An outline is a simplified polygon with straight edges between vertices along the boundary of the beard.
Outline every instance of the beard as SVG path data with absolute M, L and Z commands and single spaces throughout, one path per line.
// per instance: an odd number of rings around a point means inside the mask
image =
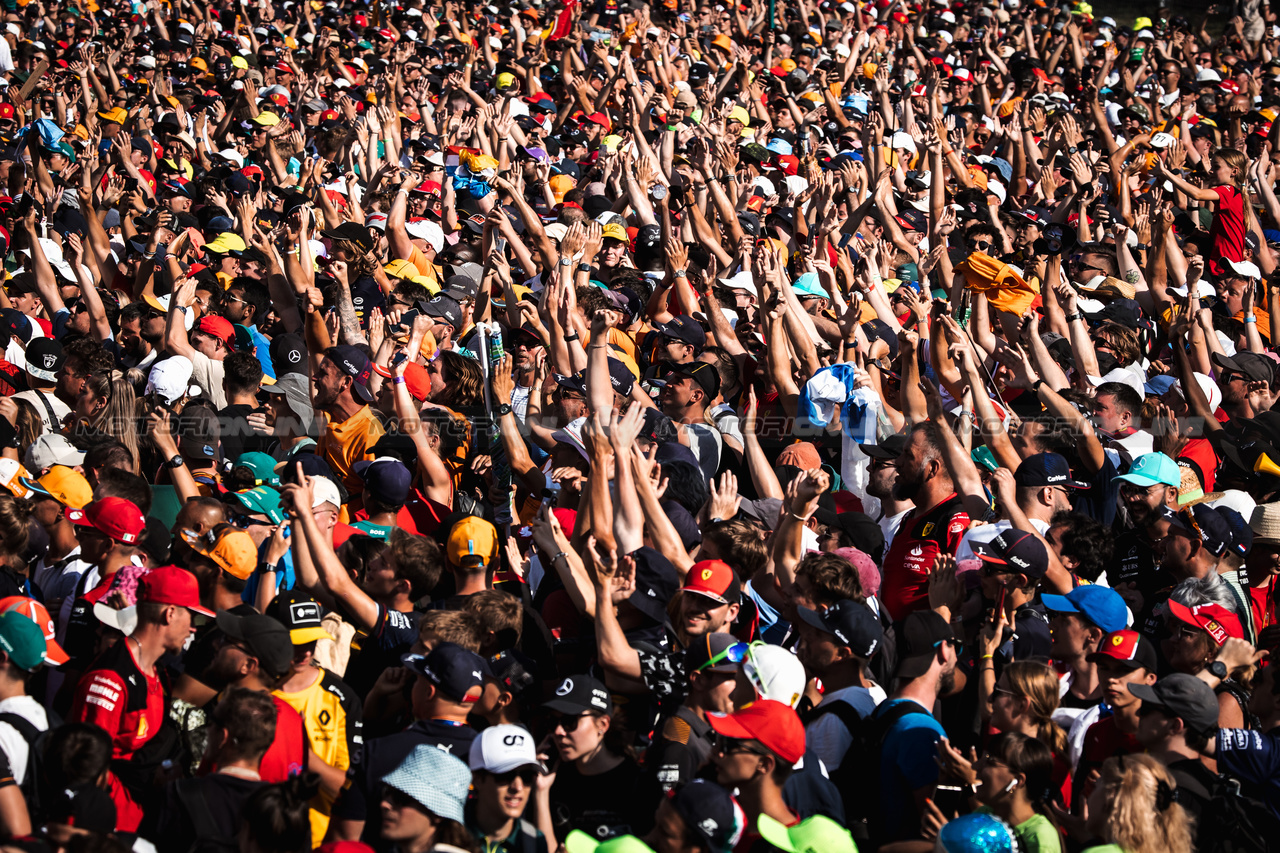
M 922 472 L 918 471 L 906 471 L 899 469 L 891 490 L 891 496 L 898 501 L 914 501 L 924 483 Z
M 955 670 L 953 666 L 952 668 L 942 673 L 939 678 L 939 683 L 937 693 L 938 697 L 941 698 L 951 694 L 954 691 L 956 680 Z

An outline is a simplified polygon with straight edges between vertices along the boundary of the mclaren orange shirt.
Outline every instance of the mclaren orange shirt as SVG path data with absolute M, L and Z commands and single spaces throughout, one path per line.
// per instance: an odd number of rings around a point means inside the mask
M 325 428 L 318 442 L 318 451 L 338 476 L 342 478 L 349 493 L 354 496 L 362 493 L 363 482 L 350 472 L 357 461 L 374 458 L 369 450 L 386 432 L 373 413 L 371 407 L 366 405 L 345 421 L 334 423 L 326 412 L 324 417 Z

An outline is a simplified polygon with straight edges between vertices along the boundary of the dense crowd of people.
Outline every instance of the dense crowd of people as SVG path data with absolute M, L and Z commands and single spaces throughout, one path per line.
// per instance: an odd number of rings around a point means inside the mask
M 853 0 L 444 2 L 19 0 L 0 9 L 0 255 L 0 847 L 7 851 L 325 853 L 1078 853 L 1260 853 L 1280 839 L 1280 591 L 1280 120 L 1280 25 L 1266 3 L 1242 0 L 1193 22 L 1159 10 L 1121 23 L 1082 0 Z

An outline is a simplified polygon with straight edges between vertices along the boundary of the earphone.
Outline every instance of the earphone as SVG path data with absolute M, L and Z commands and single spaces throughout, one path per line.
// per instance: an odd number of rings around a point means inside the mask
M 1004 793 L 1008 794 L 1015 790 L 1018 785 L 1018 781 L 1015 779 L 1010 781 L 1004 789 Z

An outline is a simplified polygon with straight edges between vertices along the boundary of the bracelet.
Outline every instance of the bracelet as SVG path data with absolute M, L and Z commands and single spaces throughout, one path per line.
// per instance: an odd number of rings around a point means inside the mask
M 1045 378 L 1041 378 L 1032 384 L 1031 389 L 1032 393 L 1039 393 L 1040 386 L 1045 384 L 1046 382 Z
M 994 656 L 993 654 L 986 654 L 981 656 L 980 660 L 992 660 Z
M 1251 315 L 1244 318 L 1244 321 L 1246 324 L 1251 323 L 1255 324 L 1258 322 L 1256 316 Z
M 724 180 L 730 183 L 736 183 L 736 174 L 727 174 L 724 178 Z
M 567 555 L 565 551 L 560 551 L 555 555 L 551 558 L 550 565 L 554 566 L 555 562 L 561 558 L 565 558 L 567 563 Z
M 1076 312 L 1076 313 L 1068 315 L 1065 318 L 1068 323 L 1084 319 L 1084 315 L 1080 312 Z
M 393 384 L 397 385 L 401 385 L 405 384 L 405 377 L 402 375 L 398 375 L 393 378 Z
M 576 271 L 583 272 L 590 272 L 592 268 L 591 268 L 590 264 L 584 263 L 579 263 Z
M 687 278 L 687 269 L 677 269 L 673 271 L 673 278 Z
M 788 515 L 795 519 L 803 524 L 808 522 L 810 516 L 802 516 L 788 510 Z
M 567 342 L 577 341 L 581 338 L 576 332 L 569 334 L 565 335 L 563 339 Z

